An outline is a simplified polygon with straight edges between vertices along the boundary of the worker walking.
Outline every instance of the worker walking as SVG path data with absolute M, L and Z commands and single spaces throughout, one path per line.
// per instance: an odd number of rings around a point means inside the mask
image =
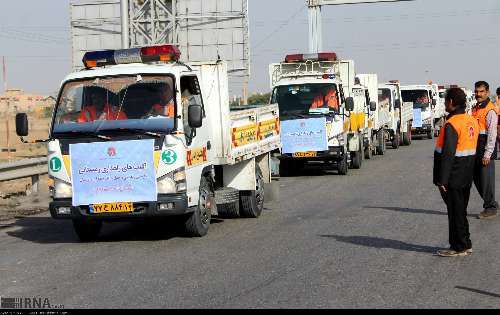
M 494 161 L 497 155 L 496 148 L 497 136 L 498 114 L 495 106 L 490 99 L 489 83 L 482 81 L 475 83 L 475 95 L 477 102 L 476 106 L 472 109 L 472 115 L 477 119 L 480 128 L 480 132 L 477 150 L 477 156 L 474 174 L 474 183 L 480 195 L 484 202 L 483 206 L 484 210 L 478 216 L 479 219 L 491 219 L 497 216 L 498 204 L 495 198 L 495 165 Z
M 450 248 L 445 250 L 438 250 L 437 255 L 445 257 L 466 256 L 472 254 L 472 244 L 470 238 L 467 216 L 467 208 L 472 185 L 479 130 L 479 126 L 476 120 L 466 113 L 466 94 L 459 88 L 452 88 L 447 91 L 445 98 L 446 111 L 450 114 L 437 139 L 434 159 L 433 182 L 439 189 L 443 199 L 447 206 L 448 215 Z

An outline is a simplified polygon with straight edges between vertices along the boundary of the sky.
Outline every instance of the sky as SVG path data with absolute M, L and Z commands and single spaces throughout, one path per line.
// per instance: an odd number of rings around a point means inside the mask
M 441 84 L 457 84 L 471 88 L 476 80 L 488 80 L 494 92 L 500 83 L 500 0 L 416 0 L 412 2 L 327 6 L 323 7 L 323 35 L 324 51 L 335 51 L 342 59 L 354 59 L 356 73 L 378 73 L 380 81 L 398 79 L 404 84 L 424 83 L 428 80 Z M 6 56 L 7 84 L 9 88 L 21 88 L 28 92 L 46 94 L 55 94 L 63 77 L 71 70 L 71 54 L 69 8 L 69 0 L 18 0 L 14 1 L 2 1 L 0 13 L 0 56 Z M 283 61 L 286 54 L 308 52 L 308 18 L 305 0 L 249 0 L 251 71 L 249 87 L 250 92 L 269 92 L 268 63 Z M 241 90 L 241 83 L 233 84 L 235 95 Z

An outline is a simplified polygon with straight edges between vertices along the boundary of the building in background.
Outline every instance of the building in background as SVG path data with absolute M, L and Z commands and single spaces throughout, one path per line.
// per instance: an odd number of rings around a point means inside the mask
M 51 96 L 46 96 L 26 93 L 21 89 L 8 89 L 4 94 L 0 95 L 0 114 L 4 116 L 7 111 L 7 107 L 10 114 L 12 114 L 20 112 L 33 113 L 37 116 L 42 117 L 44 116 L 46 112 L 50 111 L 53 107 L 55 103 L 55 98 Z

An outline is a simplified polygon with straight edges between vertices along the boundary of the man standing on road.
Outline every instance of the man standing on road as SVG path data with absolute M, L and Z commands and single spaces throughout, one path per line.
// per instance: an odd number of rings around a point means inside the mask
M 474 183 L 480 195 L 484 202 L 483 206 L 484 210 L 478 216 L 479 219 L 491 219 L 497 216 L 498 204 L 495 198 L 495 161 L 497 154 L 496 149 L 498 118 L 498 114 L 495 105 L 490 101 L 489 83 L 482 81 L 475 83 L 475 96 L 477 103 L 472 111 L 472 115 L 477 119 L 480 128 L 480 132 L 477 150 L 477 156 L 474 174 Z
M 450 248 L 445 250 L 438 250 L 437 255 L 444 257 L 466 256 L 472 254 L 472 244 L 470 238 L 467 216 L 467 208 L 472 185 L 476 151 L 478 139 L 479 127 L 477 121 L 466 113 L 466 94 L 459 88 L 452 88 L 447 91 L 445 98 L 446 111 L 450 114 L 437 139 L 434 159 L 433 182 L 439 189 L 443 199 L 447 206 L 449 229 L 449 238 Z

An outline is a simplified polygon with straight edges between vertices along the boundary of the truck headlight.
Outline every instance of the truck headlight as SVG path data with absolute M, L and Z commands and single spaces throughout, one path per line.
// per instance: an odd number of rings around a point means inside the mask
M 63 181 L 56 179 L 54 181 L 54 191 L 53 195 L 55 199 L 64 198 L 72 198 L 72 188 L 71 184 L 69 184 Z
M 166 194 L 181 193 L 186 191 L 187 189 L 185 168 L 183 167 L 173 171 L 159 179 L 157 183 L 158 191 L 159 194 Z

